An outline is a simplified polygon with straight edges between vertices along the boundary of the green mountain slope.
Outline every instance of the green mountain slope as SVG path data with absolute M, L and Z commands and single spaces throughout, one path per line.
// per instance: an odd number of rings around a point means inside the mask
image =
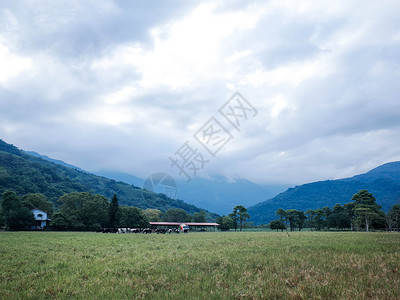
M 44 155 L 42 155 L 36 152 L 32 151 L 26 151 L 22 150 L 23 152 L 32 156 L 38 157 L 43 159 L 54 163 L 57 164 L 67 167 L 75 169 L 81 171 L 85 171 L 77 167 L 70 164 L 65 163 L 65 162 L 60 160 L 56 160 Z
M 120 204 L 142 208 L 155 208 L 165 211 L 170 208 L 183 208 L 189 215 L 202 210 L 195 206 L 176 199 L 169 198 L 162 194 L 158 194 L 141 189 L 138 187 L 103 177 L 94 175 L 83 171 L 68 167 L 25 153 L 14 146 L 6 143 L 0 139 L 0 193 L 8 189 L 11 189 L 22 195 L 29 193 L 42 193 L 51 201 L 56 204 L 59 197 L 66 193 L 75 192 L 89 192 L 103 195 L 109 199 L 117 193 Z M 206 216 L 210 219 L 214 219 L 218 215 L 208 212 Z
M 285 209 L 296 209 L 304 211 L 308 209 L 315 209 L 327 206 L 332 207 L 336 204 L 344 204 L 350 202 L 353 195 L 360 190 L 365 189 L 372 193 L 377 200 L 377 203 L 381 205 L 384 211 L 388 211 L 393 204 L 400 202 L 400 162 L 393 162 L 378 167 L 366 173 L 349 178 L 344 179 L 323 181 L 306 184 L 289 189 L 273 198 L 255 205 L 249 208 L 250 220 L 256 224 L 265 224 L 277 218 L 275 214 L 276 210 L 280 208 Z
M 353 181 L 372 182 L 376 180 L 381 178 L 392 179 L 393 181 L 400 182 L 400 162 L 398 161 L 396 162 L 392 162 L 381 165 L 364 174 L 357 175 L 350 178 L 344 179 L 342 180 Z

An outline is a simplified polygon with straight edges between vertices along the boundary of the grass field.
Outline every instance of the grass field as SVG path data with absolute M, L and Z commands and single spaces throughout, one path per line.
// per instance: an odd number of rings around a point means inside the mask
M 243 233 L 221 232 L 162 235 L 35 232 L 1 232 L 0 237 L 0 299 L 199 299 L 400 299 L 400 234 L 390 233 L 374 233 L 294 232 L 289 238 L 285 232 L 249 232 Z

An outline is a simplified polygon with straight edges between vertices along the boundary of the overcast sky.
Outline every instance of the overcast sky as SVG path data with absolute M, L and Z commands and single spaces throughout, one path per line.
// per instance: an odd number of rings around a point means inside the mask
M 179 159 L 177 152 L 186 143 L 207 161 L 195 175 L 203 177 L 221 175 L 231 178 L 244 178 L 260 183 L 300 184 L 313 181 L 346 177 L 367 171 L 383 163 L 400 159 L 400 4 L 399 0 L 321 1 L 107 1 L 73 0 L 9 1 L 0 1 L 0 138 L 25 150 L 32 150 L 75 165 L 92 172 L 103 170 L 123 171 L 143 178 L 160 170 L 184 180 L 169 158 Z M 231 137 L 214 157 L 193 137 L 211 117 L 215 117 Z M 218 112 L 237 90 L 255 109 L 240 119 L 240 132 Z

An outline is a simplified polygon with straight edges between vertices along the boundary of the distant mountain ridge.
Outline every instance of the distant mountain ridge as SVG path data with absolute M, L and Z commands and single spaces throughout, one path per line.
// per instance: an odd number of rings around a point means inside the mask
M 390 179 L 397 182 L 400 182 L 400 161 L 395 161 L 397 162 L 390 162 L 379 166 L 373 169 L 366 173 L 343 179 L 344 180 L 368 182 L 371 182 L 377 179 L 382 178 Z
M 260 185 L 245 179 L 238 179 L 230 180 L 221 176 L 217 176 L 212 178 L 205 178 L 195 177 L 188 184 L 186 181 L 176 180 L 177 188 L 177 197 L 189 203 L 220 214 L 226 214 L 231 213 L 235 205 L 242 205 L 248 207 L 266 199 L 271 198 L 288 188 L 288 185 Z M 118 180 L 139 186 L 143 186 L 144 180 L 135 176 L 121 172 L 101 171 L 96 174 Z
M 0 139 L 0 194 L 9 188 L 21 195 L 32 193 L 42 193 L 57 206 L 57 201 L 59 197 L 66 193 L 75 192 L 89 192 L 103 195 L 109 199 L 116 193 L 120 204 L 142 208 L 155 208 L 165 211 L 170 208 L 181 208 L 191 214 L 201 211 L 202 209 L 178 199 L 171 199 L 162 194 L 154 193 L 126 183 L 91 174 L 73 166 L 73 168 L 54 162 L 55 160 L 49 161 L 49 158 L 44 158 L 40 155 L 31 155 Z M 207 212 L 207 217 L 211 220 L 218 216 L 215 213 Z
M 276 210 L 280 208 L 285 209 L 292 209 L 304 210 L 321 208 L 327 206 L 332 208 L 336 204 L 344 204 L 350 202 L 353 195 L 362 189 L 366 189 L 373 194 L 377 201 L 382 207 L 384 211 L 388 211 L 393 204 L 400 202 L 400 161 L 385 164 L 373 169 L 366 173 L 343 179 L 322 181 L 302 185 L 291 188 L 273 198 L 257 204 L 249 208 L 250 220 L 256 224 L 265 224 L 277 218 L 275 214 Z
M 0 193 L 11 188 L 21 195 L 32 192 L 39 192 L 44 194 L 56 204 L 56 200 L 65 193 L 74 192 L 89 192 L 101 194 L 110 199 L 114 193 L 119 196 L 120 204 L 134 206 L 141 208 L 158 208 L 164 211 L 173 207 L 185 209 L 189 213 L 200 212 L 200 207 L 223 214 L 230 212 L 233 206 L 239 204 L 247 206 L 252 201 L 260 199 L 269 199 L 249 207 L 250 220 L 256 224 L 267 223 L 276 218 L 275 212 L 279 208 L 288 209 L 292 208 L 303 210 L 321 208 L 325 206 L 332 207 L 338 203 L 342 204 L 350 202 L 353 195 L 362 189 L 366 189 L 373 194 L 385 212 L 394 204 L 400 202 L 400 162 L 392 162 L 377 167 L 366 173 L 343 179 L 314 182 L 290 188 L 272 198 L 270 194 L 284 188 L 280 186 L 268 188 L 259 186 L 249 181 L 240 179 L 230 183 L 220 178 L 211 180 L 196 178 L 191 184 L 183 185 L 178 181 L 178 196 L 185 199 L 189 204 L 181 200 L 171 199 L 163 195 L 143 190 L 137 186 L 142 186 L 142 179 L 131 175 L 117 173 L 110 177 L 121 178 L 117 180 L 91 174 L 69 164 L 35 153 L 23 151 L 12 145 L 7 143 L 0 139 Z M 218 215 L 208 212 L 208 218 L 213 218 Z M 126 180 L 130 183 L 121 182 Z
M 53 159 L 45 155 L 42 155 L 36 152 L 32 151 L 28 151 L 22 150 L 23 152 L 33 156 L 41 158 L 45 160 L 47 160 L 56 164 L 62 165 L 66 167 L 75 169 L 80 171 L 85 172 L 85 171 L 80 168 L 70 164 L 64 162 L 64 161 Z
M 187 203 L 220 214 L 227 214 L 232 212 L 234 206 L 239 204 L 247 207 L 260 202 L 267 198 L 271 198 L 286 189 L 288 185 L 260 185 L 245 179 L 238 179 L 230 180 L 221 176 L 217 176 L 212 178 L 206 179 L 198 177 L 193 179 L 190 183 L 181 180 L 177 180 L 177 198 L 182 199 Z M 115 180 L 139 187 L 143 187 L 144 179 L 138 177 L 133 175 L 116 171 L 108 171 L 104 170 L 95 173 L 95 175 Z M 25 153 L 69 168 L 88 173 L 88 172 L 78 167 L 33 151 L 29 151 L 21 150 Z M 163 192 L 161 189 L 154 192 L 159 193 Z

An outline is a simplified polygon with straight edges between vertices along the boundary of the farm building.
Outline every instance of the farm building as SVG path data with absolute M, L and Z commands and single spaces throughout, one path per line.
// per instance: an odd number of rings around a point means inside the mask
M 34 216 L 35 222 L 35 228 L 39 228 L 42 229 L 47 226 L 50 220 L 49 218 L 48 220 L 48 215 L 45 211 L 35 208 L 31 210 Z
M 220 224 L 216 223 L 201 223 L 187 222 L 189 223 L 184 223 L 185 225 L 189 226 L 190 230 L 199 231 L 215 231 L 218 225 Z M 150 222 L 150 225 L 154 227 L 160 227 L 169 228 L 174 227 L 178 227 L 183 223 L 176 222 Z

